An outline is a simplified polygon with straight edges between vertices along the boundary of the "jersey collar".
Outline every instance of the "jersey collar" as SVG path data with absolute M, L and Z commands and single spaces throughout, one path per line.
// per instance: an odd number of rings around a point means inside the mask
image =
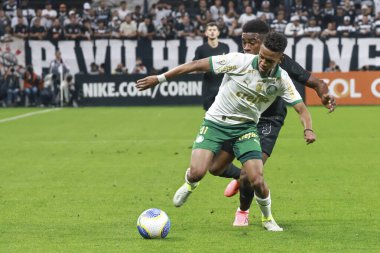
M 267 77 L 272 77 L 281 78 L 281 71 L 278 64 L 277 65 L 275 68 L 275 70 L 271 73 L 275 73 L 273 74 L 271 75 L 273 76 L 269 76 Z M 253 69 L 258 70 L 259 70 L 258 67 L 258 61 L 259 57 L 260 56 L 256 55 L 253 60 L 252 63 L 252 65 Z

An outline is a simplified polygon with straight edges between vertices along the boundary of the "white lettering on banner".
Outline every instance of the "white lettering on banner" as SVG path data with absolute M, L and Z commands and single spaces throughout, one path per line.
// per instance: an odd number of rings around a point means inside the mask
M 329 58 L 335 61 L 342 71 L 348 71 L 350 70 L 350 66 L 351 58 L 355 44 L 356 38 L 342 38 L 341 41 L 341 51 L 340 53 L 339 46 L 339 39 L 337 38 L 331 38 L 326 41 L 326 43 L 329 55 Z
M 195 55 L 196 48 L 204 43 L 202 38 L 195 38 L 187 37 L 186 40 L 187 51 L 186 52 L 186 58 L 185 62 L 189 62 L 192 61 Z M 232 52 L 231 49 L 230 52 Z
M 377 88 L 380 83 L 380 78 L 379 78 L 377 79 L 376 79 L 372 82 L 371 87 L 371 91 L 374 96 L 378 98 L 380 98 L 380 91 L 377 90 Z
M 43 68 L 49 68 L 50 66 L 51 61 L 54 60 L 55 56 L 55 48 L 53 44 L 49 41 L 39 41 L 29 40 L 29 45 L 31 49 L 32 55 L 32 61 L 35 73 L 41 74 Z M 45 58 L 41 57 L 43 56 L 42 51 L 44 50 L 45 52 Z
M 379 39 L 369 38 L 360 38 L 360 44 L 358 39 L 359 54 L 358 52 L 359 57 L 358 62 L 358 66 L 359 70 L 362 66 L 369 65 L 379 66 L 380 64 L 380 57 L 370 57 L 370 46 L 375 46 L 375 50 L 378 51 L 380 50 L 380 41 Z
M 179 47 L 179 40 L 159 41 L 155 41 L 154 40 L 152 41 L 153 55 L 154 62 L 153 63 L 153 67 L 158 70 L 162 69 L 163 67 L 167 67 L 170 69 L 175 67 L 178 65 L 179 53 L 178 49 Z M 168 55 L 167 56 L 167 60 L 164 59 L 164 48 L 167 48 Z
M 347 97 L 356 98 L 360 98 L 362 97 L 362 93 L 358 92 L 356 92 L 356 86 L 355 79 L 349 79 L 349 83 L 347 79 L 336 78 L 338 79 L 333 79 L 330 83 L 330 79 L 323 79 L 329 86 L 329 90 L 334 97 L 340 98 Z M 339 92 L 339 86 L 342 86 L 343 90 Z
M 324 45 L 320 40 L 308 38 L 302 38 L 296 45 L 296 52 L 295 61 L 305 68 L 306 68 L 306 64 L 307 54 L 306 56 L 308 46 L 312 46 L 312 54 L 308 56 L 312 58 L 312 70 L 318 72 L 322 72 L 323 70 L 323 47 Z
M 77 62 L 77 58 L 75 52 L 75 41 L 60 41 L 59 45 L 59 49 L 61 52 L 62 58 L 68 69 L 69 69 L 70 73 L 78 73 L 79 71 L 79 67 Z
M 157 96 L 156 93 L 158 92 L 164 97 L 191 96 L 202 96 L 202 81 L 183 81 L 177 82 L 174 81 L 162 83 L 161 85 L 154 88 L 152 94 L 152 89 L 147 90 L 143 91 L 139 91 L 136 87 L 136 82 L 122 82 L 117 89 L 115 82 L 91 83 L 83 83 L 83 97 L 93 98 L 116 97 L 150 97 L 153 99 Z
M 165 97 L 168 96 L 201 96 L 202 94 L 202 82 L 200 81 L 179 82 L 179 83 L 173 81 L 169 83 L 168 82 L 162 83 L 160 86 L 160 94 Z
M 287 38 L 288 44 L 287 42 L 287 46 L 284 52 L 287 55 L 291 58 L 292 58 L 293 50 L 294 42 L 294 38 Z
M 126 67 L 129 71 L 130 72 L 132 71 L 135 66 L 136 59 L 136 55 L 137 41 L 135 40 L 124 40 L 125 53 Z
M 116 68 L 118 64 L 122 63 L 121 57 L 122 55 L 122 51 L 123 41 L 121 40 L 111 39 L 113 40 L 109 40 L 110 47 L 111 63 L 111 71 L 115 69 Z

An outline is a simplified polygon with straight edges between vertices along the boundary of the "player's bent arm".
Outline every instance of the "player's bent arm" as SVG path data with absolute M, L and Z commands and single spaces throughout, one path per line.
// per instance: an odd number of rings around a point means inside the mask
M 311 74 L 306 84 L 307 87 L 314 89 L 317 94 L 320 98 L 322 103 L 325 107 L 329 109 L 329 112 L 333 112 L 336 106 L 336 103 L 334 98 L 329 92 L 328 88 L 326 84 L 323 80 L 317 78 L 312 75 Z
M 316 139 L 312 126 L 312 121 L 311 116 L 306 106 L 303 102 L 301 102 L 294 105 L 293 106 L 296 111 L 299 115 L 301 122 L 304 128 L 304 138 L 307 143 L 308 144 L 309 144 L 313 143 Z
M 178 76 L 196 71 L 198 71 L 205 72 L 210 71 L 210 65 L 208 57 L 203 59 L 197 60 L 180 65 L 168 71 L 163 74 L 157 76 L 155 75 L 146 77 L 137 81 L 137 83 L 136 87 L 140 90 L 145 90 L 153 87 L 160 83 L 164 82 L 168 79 L 173 78 Z

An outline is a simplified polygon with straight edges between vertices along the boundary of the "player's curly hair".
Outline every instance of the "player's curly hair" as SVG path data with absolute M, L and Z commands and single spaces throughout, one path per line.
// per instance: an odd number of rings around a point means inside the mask
M 253 33 L 266 34 L 269 32 L 269 28 L 267 24 L 263 21 L 259 19 L 257 19 L 249 21 L 243 25 L 242 32 L 245 33 Z
M 285 51 L 287 44 L 287 38 L 283 34 L 276 32 L 271 32 L 266 35 L 264 40 L 263 43 L 265 47 L 274 52 L 278 52 L 282 53 Z

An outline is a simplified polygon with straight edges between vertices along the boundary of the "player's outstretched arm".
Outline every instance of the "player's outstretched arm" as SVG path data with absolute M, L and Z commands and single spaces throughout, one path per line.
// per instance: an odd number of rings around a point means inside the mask
M 320 98 L 321 99 L 321 103 L 328 109 L 330 113 L 333 112 L 336 106 L 335 98 L 330 94 L 328 88 L 326 84 L 323 80 L 317 78 L 312 75 L 311 74 L 306 84 L 309 87 L 315 90 L 317 94 Z
M 172 78 L 173 78 L 178 76 L 196 71 L 200 71 L 205 72 L 210 71 L 210 65 L 208 57 L 203 59 L 197 60 L 187 63 L 178 66 L 160 75 L 154 75 L 146 77 L 137 81 L 137 83 L 136 87 L 140 90 L 145 90 L 153 87 L 160 83 L 168 81 L 166 80 Z
M 303 102 L 302 102 L 293 106 L 297 113 L 299 114 L 301 122 L 304 128 L 304 138 L 307 144 L 310 144 L 316 141 L 316 136 L 312 128 L 312 121 L 311 116 L 306 106 Z

